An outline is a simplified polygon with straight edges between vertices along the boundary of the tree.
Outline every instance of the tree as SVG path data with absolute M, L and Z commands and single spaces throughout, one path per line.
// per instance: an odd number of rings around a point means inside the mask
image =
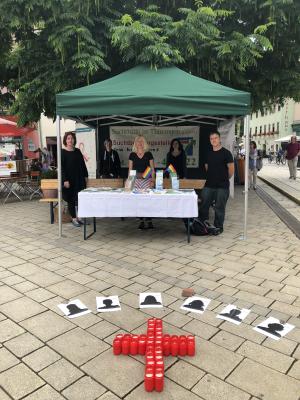
M 148 63 L 154 68 L 174 64 L 191 73 L 235 88 L 252 92 L 253 111 L 265 104 L 281 101 L 287 96 L 300 101 L 300 46 L 299 42 L 300 32 L 300 0 L 125 0 L 86 0 L 2 0 L 0 4 L 0 40 L 7 45 L 0 47 L 0 85 L 7 86 L 15 96 L 11 112 L 18 114 L 20 124 L 38 120 L 42 111 L 50 117 L 55 117 L 55 93 L 75 88 L 107 78 L 142 62 Z

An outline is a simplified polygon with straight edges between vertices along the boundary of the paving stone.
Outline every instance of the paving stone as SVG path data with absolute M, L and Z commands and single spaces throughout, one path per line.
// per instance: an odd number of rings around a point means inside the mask
M 173 312 L 167 315 L 164 319 L 164 321 L 168 322 L 169 324 L 174 325 L 180 328 L 181 328 L 189 322 L 193 320 L 192 319 L 191 317 L 179 312 L 175 311 L 173 311 Z
M 225 331 L 219 331 L 210 341 L 229 350 L 234 351 L 241 346 L 241 345 L 244 341 L 244 339 L 238 336 L 232 334 Z
M 24 281 L 24 278 L 21 277 L 16 275 L 12 275 L 2 279 L 2 282 L 7 285 L 10 286 L 15 285 Z
M 110 346 L 87 332 L 79 328 L 77 328 L 69 332 L 67 332 L 52 340 L 48 342 L 48 345 L 67 359 L 76 365 L 80 366 L 88 361 L 92 358 L 106 350 Z
M 0 266 L 3 267 L 7 268 L 17 266 L 17 265 L 25 263 L 25 262 L 23 259 L 10 255 L 7 257 L 1 257 L 0 260 Z
M 25 357 L 24 357 L 22 361 L 24 362 L 32 369 L 36 372 L 38 372 L 52 364 L 61 358 L 60 355 L 55 352 L 47 346 L 45 346 L 41 348 L 32 353 Z
M 47 310 L 45 307 L 34 301 L 29 298 L 24 296 L 24 297 L 14 300 L 0 306 L 0 310 L 10 318 L 15 321 L 19 322 Z
M 5 347 L 7 348 L 14 354 L 18 357 L 22 357 L 43 346 L 43 343 L 39 340 L 29 333 L 25 333 L 20 335 L 10 340 L 5 343 Z
M 64 397 L 63 397 L 55 390 L 48 385 L 46 385 L 44 386 L 25 398 L 23 399 L 26 400 L 64 400 Z
M 19 360 L 9 351 L 5 348 L 0 348 L 0 373 L 5 370 L 10 368 L 13 366 L 18 364 L 19 362 Z
M 44 369 L 39 373 L 41 377 L 57 390 L 61 391 L 68 386 L 79 379 L 83 374 L 80 370 L 67 361 L 63 359 L 61 359 Z
M 297 343 L 284 337 L 277 341 L 267 337 L 263 343 L 264 346 L 284 354 L 291 356 L 297 346 Z
M 45 287 L 56 284 L 59 282 L 63 281 L 65 278 L 53 272 L 49 271 L 41 270 L 43 271 L 28 276 L 27 279 L 36 284 L 42 287 Z
M 223 379 L 239 364 L 242 359 L 242 357 L 223 348 L 211 342 L 200 340 L 195 356 L 186 358 L 185 361 L 193 365 L 222 379 Z M 216 362 L 216 360 L 222 360 L 222 362 Z M 197 339 L 196 344 L 197 346 Z
M 44 385 L 44 381 L 36 375 L 27 367 L 23 364 L 19 364 L 4 372 L 0 376 L 0 386 L 10 395 L 15 399 L 19 399 L 31 393 L 43 385 Z
M 85 376 L 67 388 L 61 393 L 69 400 L 82 400 L 84 396 L 84 400 L 93 400 L 97 399 L 100 395 L 104 394 L 106 390 L 103 386 L 100 385 L 89 377 Z
M 24 332 L 24 329 L 23 329 L 18 325 L 11 321 L 7 319 L 5 320 L 0 322 L 0 342 L 2 342 L 2 343 L 15 337 L 19 335 Z
M 121 307 L 122 311 L 118 312 L 108 313 L 102 313 L 101 315 L 103 319 L 117 326 L 122 329 L 124 329 L 127 331 L 131 331 L 140 325 L 145 324 L 145 330 L 146 328 L 146 319 L 143 313 L 137 310 L 122 304 Z
M 198 384 L 191 390 L 205 400 L 250 400 L 250 395 L 235 387 L 211 375 L 207 374 L 206 376 L 202 378 Z
M 14 273 L 23 277 L 26 277 L 30 275 L 35 274 L 42 271 L 43 270 L 33 263 L 27 262 L 20 265 L 10 268 L 10 271 Z
M 257 363 L 251 360 L 245 359 L 233 372 L 227 379 L 226 381 L 259 398 L 263 398 L 265 400 L 298 400 L 300 391 L 300 382 L 288 376 L 282 374 L 274 370 Z
M 97 338 L 103 339 L 111 335 L 119 330 L 119 327 L 110 323 L 106 321 L 101 321 L 96 324 L 86 330 L 89 332 L 93 335 L 99 337 Z
M 290 276 L 286 278 L 283 282 L 285 284 L 290 285 L 295 287 L 300 288 L 300 277 Z
M 294 359 L 276 351 L 272 350 L 249 341 L 245 341 L 242 345 L 236 352 L 244 356 L 262 364 L 285 374 L 292 364 Z
M 11 399 L 0 387 L 0 396 L 1 400 L 11 400 Z
M 204 372 L 197 368 L 181 360 L 178 361 L 166 371 L 165 376 L 169 378 L 178 384 L 186 388 L 187 389 L 191 389 L 205 374 Z
M 65 281 L 49 286 L 47 286 L 47 289 L 52 292 L 67 299 L 71 299 L 87 291 L 86 287 L 70 280 L 63 280 Z
M 288 374 L 289 375 L 295 378 L 299 381 L 300 381 L 300 360 L 299 360 L 295 362 L 290 370 Z
M 5 285 L 4 285 L 0 287 L 0 304 L 3 304 L 16 299 L 23 296 L 22 295 L 22 294 L 11 288 Z
M 36 316 L 30 318 L 20 323 L 24 328 L 36 336 L 40 339 L 45 342 L 65 332 L 74 328 L 74 324 L 68 321 L 64 318 L 55 314 L 53 311 L 48 311 L 43 313 Z
M 218 332 L 218 329 L 206 323 L 204 323 L 198 320 L 192 320 L 191 322 L 187 323 L 184 327 L 184 329 L 198 336 L 205 339 L 209 339 L 213 336 Z
M 300 313 L 300 307 L 297 307 L 289 304 L 283 303 L 279 301 L 275 301 L 270 307 L 271 309 L 276 310 L 289 315 L 298 317 Z
M 27 296 L 38 302 L 43 302 L 51 298 L 55 297 L 55 294 L 43 288 L 37 288 L 35 289 L 30 291 L 26 293 Z
M 14 284 L 14 289 L 22 293 L 26 293 L 38 287 L 34 284 L 28 281 L 24 281 L 15 285 Z
M 172 381 L 165 377 L 164 384 L 164 390 L 161 392 L 146 392 L 144 388 L 144 384 L 139 385 L 137 388 L 132 391 L 129 395 L 124 398 L 127 400 L 135 400 L 139 399 L 148 400 L 158 400 L 156 399 L 165 400 L 187 400 L 185 399 L 194 400 L 202 400 L 196 395 L 181 386 Z
M 109 350 L 99 355 L 80 368 L 97 381 L 122 398 L 141 382 L 143 382 L 144 372 L 144 366 L 139 362 L 129 356 L 125 356 L 113 357 L 111 348 Z M 114 358 L 112 363 L 112 357 Z
M 97 400 L 120 400 L 120 398 L 111 392 L 107 391 L 104 395 L 100 396 Z

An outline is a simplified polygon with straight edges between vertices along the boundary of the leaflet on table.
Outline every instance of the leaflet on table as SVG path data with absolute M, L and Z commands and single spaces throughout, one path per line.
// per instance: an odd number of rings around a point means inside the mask
M 123 192 L 124 190 L 123 188 L 119 188 L 103 187 L 97 187 L 95 188 L 91 187 L 84 190 L 82 191 L 85 192 Z
M 158 170 L 156 173 L 156 183 L 155 187 L 157 191 L 159 191 L 163 190 L 163 170 Z

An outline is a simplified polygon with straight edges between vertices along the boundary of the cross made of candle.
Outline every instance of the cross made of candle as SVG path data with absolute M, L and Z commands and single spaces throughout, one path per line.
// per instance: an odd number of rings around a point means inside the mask
M 163 327 L 161 319 L 149 318 L 147 326 L 147 335 L 118 334 L 113 341 L 113 351 L 114 355 L 118 355 L 122 354 L 127 355 L 145 355 L 146 360 L 144 380 L 145 391 L 150 392 L 154 390 L 160 392 L 163 390 L 164 382 L 164 356 L 187 356 L 195 356 L 195 337 L 190 335 L 187 336 L 183 335 L 179 336 L 175 335 L 171 336 L 167 334 L 163 335 Z

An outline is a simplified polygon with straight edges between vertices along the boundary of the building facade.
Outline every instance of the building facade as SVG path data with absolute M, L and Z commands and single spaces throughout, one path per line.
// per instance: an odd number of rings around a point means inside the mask
M 291 99 L 286 99 L 282 106 L 278 104 L 273 106 L 264 108 L 263 112 L 259 111 L 251 115 L 250 122 L 250 132 L 251 140 L 256 141 L 258 149 L 265 151 L 267 153 L 270 151 L 277 151 L 281 146 L 280 142 L 275 142 L 275 140 L 292 134 L 296 132 L 300 136 L 300 104 Z

